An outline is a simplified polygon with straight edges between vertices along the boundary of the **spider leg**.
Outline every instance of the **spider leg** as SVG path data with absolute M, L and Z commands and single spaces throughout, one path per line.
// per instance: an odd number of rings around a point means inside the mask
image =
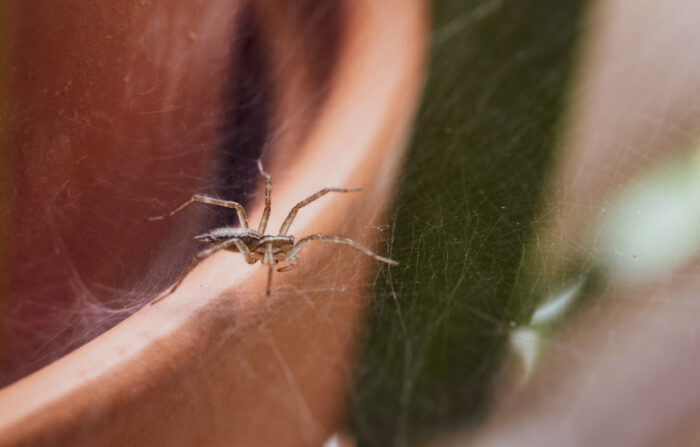
M 291 258 L 291 263 L 285 266 L 278 269 L 276 270 L 279 272 L 286 272 L 292 270 L 297 265 L 298 259 L 297 257 L 293 257 L 295 258 Z
M 330 192 L 339 192 L 343 193 L 360 191 L 362 188 L 354 188 L 350 189 L 331 187 L 326 187 L 295 205 L 290 211 L 280 228 L 279 233 L 280 236 L 284 236 L 287 232 L 297 214 L 299 209 L 307 205 Z
M 273 253 L 273 248 L 272 244 L 266 244 L 266 251 L 262 262 L 269 265 L 267 284 L 266 289 L 266 297 L 265 306 L 267 311 L 269 311 L 269 301 L 271 294 L 271 287 L 272 277 L 274 269 L 275 263 L 275 259 Z
M 258 168 L 261 174 L 265 179 L 265 206 L 264 211 L 259 224 L 258 232 L 260 235 L 264 235 L 271 210 L 271 194 L 272 188 L 271 179 L 270 175 L 266 173 L 263 169 L 262 162 L 258 159 Z
M 167 293 L 155 299 L 149 304 L 153 305 L 174 293 L 184 279 L 200 262 L 219 251 L 226 249 L 233 245 L 245 245 L 238 239 L 232 239 L 223 242 L 217 245 L 202 251 L 195 256 L 193 258 L 188 266 L 183 273 L 179 276 L 177 280 Z M 247 254 L 250 254 L 249 250 Z
M 362 245 L 350 239 L 336 236 L 317 234 L 312 234 L 314 235 L 307 236 L 299 240 L 289 252 L 287 256 L 291 258 L 296 256 L 296 255 L 308 242 L 315 241 L 329 242 L 334 243 L 350 245 L 362 251 L 362 252 L 378 261 L 393 265 L 398 265 L 398 262 L 378 255 Z
M 172 216 L 194 202 L 198 202 L 213 205 L 236 209 L 237 214 L 242 228 L 248 228 L 248 224 L 245 210 L 242 205 L 236 202 L 218 199 L 206 196 L 195 194 L 188 200 L 167 214 L 160 216 L 145 218 L 142 220 L 147 221 L 154 221 L 166 219 Z

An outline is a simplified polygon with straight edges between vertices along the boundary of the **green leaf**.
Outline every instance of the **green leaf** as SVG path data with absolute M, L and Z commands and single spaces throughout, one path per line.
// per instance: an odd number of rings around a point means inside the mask
M 360 446 L 410 445 L 435 431 L 476 422 L 484 412 L 507 347 L 509 327 L 531 313 L 537 297 L 518 287 L 518 274 L 533 227 L 558 132 L 576 48 L 577 30 L 584 10 L 582 1 L 529 0 L 477 1 L 435 0 L 432 5 L 433 20 L 429 74 L 395 205 L 387 250 L 401 265 L 382 269 L 376 287 L 376 295 L 371 305 L 369 325 L 357 369 L 349 422 Z

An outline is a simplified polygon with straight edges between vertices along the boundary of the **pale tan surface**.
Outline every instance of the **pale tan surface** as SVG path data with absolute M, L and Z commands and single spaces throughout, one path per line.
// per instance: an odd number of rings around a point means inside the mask
M 318 244 L 304 249 L 298 269 L 275 276 L 270 313 L 264 312 L 265 267 L 249 266 L 236 254 L 220 253 L 203 263 L 183 283 L 176 293 L 154 306 L 146 306 L 126 321 L 74 352 L 0 392 L 0 445 L 166 445 L 170 446 L 215 445 L 318 445 L 336 429 L 342 412 L 353 351 L 376 262 L 349 247 Z M 347 236 L 371 247 L 378 240 L 422 82 L 425 24 L 424 5 L 420 1 L 393 0 L 380 2 L 353 2 L 345 13 L 346 29 L 341 41 L 336 79 L 310 136 L 292 163 L 270 168 L 274 184 L 271 228 L 277 228 L 287 210 L 300 199 L 324 186 L 364 187 L 363 193 L 331 196 L 301 212 L 291 231 L 294 235 L 322 232 Z M 250 219 L 255 223 L 260 214 L 259 203 Z
M 700 55 L 695 44 L 699 36 L 697 22 L 700 6 L 692 0 L 673 0 L 662 5 L 653 0 L 603 0 L 596 2 L 585 26 L 588 34 L 582 41 L 581 69 L 574 79 L 574 88 L 568 120 L 557 156 L 557 170 L 547 203 L 556 205 L 546 210 L 548 218 L 543 245 L 555 244 L 556 250 L 548 250 L 554 264 L 577 250 L 581 241 L 595 243 L 595 226 L 589 224 L 601 216 L 605 207 L 603 201 L 621 185 L 625 185 L 638 173 L 672 156 L 674 150 L 683 150 L 699 129 L 697 102 L 700 97 Z

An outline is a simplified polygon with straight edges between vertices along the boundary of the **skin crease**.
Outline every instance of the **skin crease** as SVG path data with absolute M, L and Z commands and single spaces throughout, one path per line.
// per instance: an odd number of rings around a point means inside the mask
M 199 189 L 216 157 L 219 113 L 228 67 L 230 37 L 244 3 L 192 1 L 174 3 L 123 1 L 102 5 L 83 3 L 16 6 L 17 34 L 13 49 L 16 71 L 8 107 L 12 131 L 4 142 L 11 150 L 13 195 L 9 199 L 17 238 L 10 253 L 18 270 L 11 273 L 11 296 L 18 298 L 10 318 L 21 316 L 26 328 L 27 342 L 40 346 L 31 336 L 40 323 L 49 334 L 75 322 L 53 320 L 41 305 L 27 309 L 26 303 L 50 303 L 49 309 L 75 308 L 85 296 L 119 305 L 121 295 L 139 285 L 144 273 L 156 285 L 138 299 L 148 299 L 172 283 L 174 258 L 186 263 L 196 248 L 191 236 L 210 229 L 206 207 L 190 210 L 175 222 L 144 223 L 142 219 L 172 209 Z M 305 248 L 298 266 L 275 282 L 268 312 L 265 308 L 266 267 L 247 265 L 239 254 L 217 253 L 191 272 L 173 295 L 153 306 L 145 306 L 107 332 L 60 359 L 0 391 L 0 416 L 0 445 L 320 445 L 340 424 L 355 345 L 377 262 L 352 247 L 317 242 Z M 350 238 L 376 250 L 422 80 L 426 14 L 420 1 L 391 0 L 376 6 L 358 2 L 346 7 L 331 89 L 301 134 L 293 131 L 265 147 L 266 168 L 276 180 L 270 224 L 279 226 L 295 203 L 327 185 L 364 188 L 362 193 L 328 196 L 300 212 L 288 234 L 300 237 L 320 233 Z M 274 72 L 286 73 L 274 89 L 310 91 L 304 65 L 278 64 Z M 4 364 L 22 365 L 22 344 L 3 351 Z M 248 207 L 251 222 L 258 222 L 264 208 L 258 195 Z M 298 152 L 281 166 L 275 154 L 288 154 L 295 142 Z M 239 181 L 256 185 L 257 172 L 252 168 Z M 276 11 L 277 1 L 259 2 L 259 11 Z M 380 84 L 375 77 L 378 59 L 386 63 Z M 285 104 L 298 93 L 278 96 Z M 347 110 L 363 110 L 361 117 Z

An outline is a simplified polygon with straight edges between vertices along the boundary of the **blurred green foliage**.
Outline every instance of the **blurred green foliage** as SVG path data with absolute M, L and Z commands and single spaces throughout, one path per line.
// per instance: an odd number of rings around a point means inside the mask
M 381 270 L 370 310 L 369 326 L 357 370 L 349 422 L 360 446 L 409 446 L 430 433 L 477 422 L 487 408 L 495 377 L 506 351 L 507 336 L 511 323 L 525 320 L 538 297 L 524 288 L 518 278 L 531 236 L 552 155 L 555 148 L 577 47 L 576 43 L 585 7 L 583 1 L 529 0 L 433 0 L 429 74 L 396 200 L 387 252 L 402 264 Z

